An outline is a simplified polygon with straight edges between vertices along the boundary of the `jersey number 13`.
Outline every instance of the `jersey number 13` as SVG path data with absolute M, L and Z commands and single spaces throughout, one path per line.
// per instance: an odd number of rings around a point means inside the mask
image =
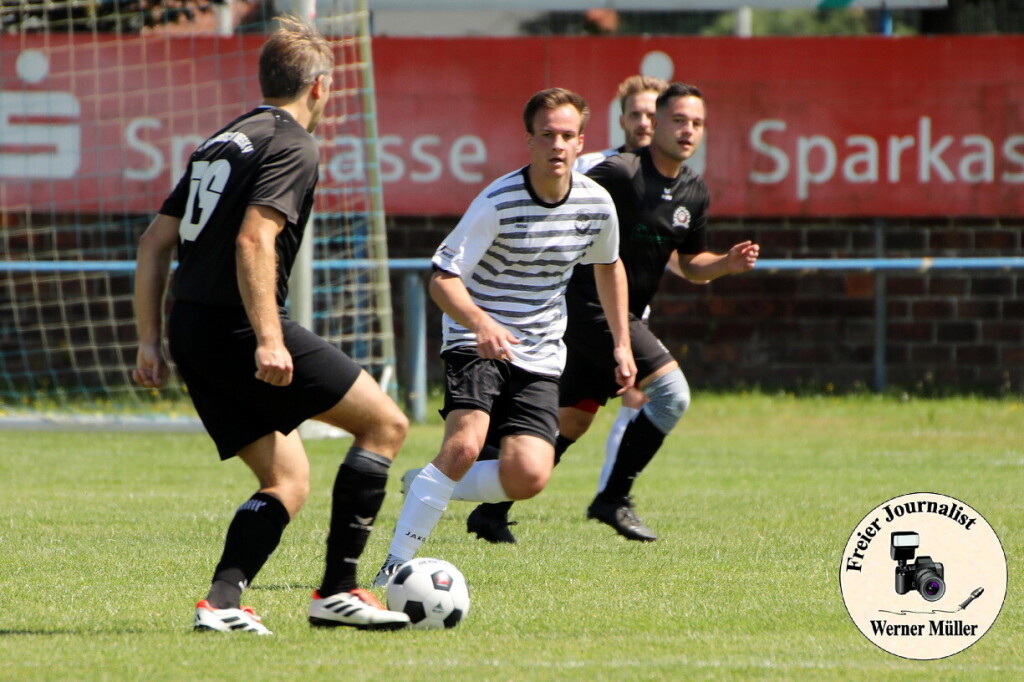
M 186 210 L 179 227 L 179 237 L 181 241 L 195 241 L 206 225 L 220 200 L 231 173 L 231 164 L 226 158 L 213 161 L 195 161 L 192 166 Z

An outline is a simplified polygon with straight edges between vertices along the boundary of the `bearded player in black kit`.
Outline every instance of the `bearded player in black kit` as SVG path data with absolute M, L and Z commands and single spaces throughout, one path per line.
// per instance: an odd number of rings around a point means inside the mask
M 174 303 L 168 325 L 168 346 L 197 410 L 222 459 L 238 456 L 255 474 L 260 489 L 236 510 L 207 596 L 196 605 L 193 626 L 196 630 L 271 634 L 251 608 L 240 606 L 241 595 L 277 546 L 287 523 L 298 513 L 309 495 L 310 465 L 296 427 L 311 417 L 346 430 L 355 437 L 335 480 L 324 577 L 308 608 L 311 625 L 395 630 L 410 625 L 407 614 L 387 611 L 371 593 L 356 587 L 356 568 L 384 496 L 389 467 L 408 430 L 406 417 L 365 371 L 339 350 L 289 319 L 284 308 L 290 271 L 313 205 L 320 153 L 312 134 L 322 116 L 330 93 L 333 55 L 330 45 L 308 24 L 286 17 L 261 50 L 259 68 L 263 105 L 240 117 L 205 141 L 191 156 L 187 170 L 140 240 L 135 297 L 139 345 L 134 380 L 145 388 L 163 387 L 169 372 L 162 350 L 162 319 L 167 280 L 175 248 L 179 263 L 172 288 Z
M 620 253 L 628 278 L 631 343 L 638 371 L 637 384 L 648 400 L 626 429 L 604 486 L 588 508 L 587 517 L 607 524 L 629 540 L 652 541 L 658 537 L 637 517 L 630 494 L 635 479 L 649 463 L 689 406 L 690 392 L 681 368 L 664 346 L 640 320 L 659 287 L 665 269 L 694 282 L 703 283 L 727 274 L 747 272 L 755 266 L 760 247 L 748 240 L 735 245 L 724 255 L 707 251 L 708 190 L 702 178 L 683 163 L 695 153 L 703 139 L 706 111 L 702 93 L 692 85 L 673 83 L 657 97 L 652 143 L 648 147 L 615 156 L 589 170 L 588 175 L 608 190 L 614 201 L 620 224 Z M 577 267 L 567 288 L 568 324 L 564 339 L 567 347 L 567 363 L 561 379 L 559 429 L 555 461 L 588 430 L 598 409 L 619 392 L 619 387 L 604 378 L 612 375 L 606 367 L 612 356 L 608 326 L 598 303 L 591 267 Z M 467 521 L 467 529 L 492 542 L 515 542 L 507 527 L 510 502 L 478 505 Z

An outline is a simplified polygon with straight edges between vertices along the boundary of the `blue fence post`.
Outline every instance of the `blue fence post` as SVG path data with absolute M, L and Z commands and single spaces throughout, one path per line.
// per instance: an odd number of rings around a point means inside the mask
M 426 412 L 427 382 L 426 371 L 426 298 L 422 281 L 418 273 L 414 271 L 406 272 L 403 285 L 404 297 L 405 354 L 408 362 L 408 385 L 406 393 L 407 408 L 413 421 L 419 423 L 425 422 Z
M 880 393 L 886 390 L 887 381 L 887 274 L 877 268 L 874 272 L 874 365 L 874 391 Z M 883 258 L 885 250 L 885 221 L 881 219 L 875 219 L 875 253 L 877 258 Z

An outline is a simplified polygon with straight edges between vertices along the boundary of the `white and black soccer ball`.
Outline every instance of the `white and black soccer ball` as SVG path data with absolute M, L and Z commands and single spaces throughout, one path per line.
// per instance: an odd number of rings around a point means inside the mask
M 470 604 L 469 590 L 463 574 L 449 562 L 432 558 L 415 558 L 402 564 L 387 584 L 386 593 L 388 609 L 405 613 L 410 616 L 412 627 L 416 629 L 441 629 L 454 627 L 467 615 Z

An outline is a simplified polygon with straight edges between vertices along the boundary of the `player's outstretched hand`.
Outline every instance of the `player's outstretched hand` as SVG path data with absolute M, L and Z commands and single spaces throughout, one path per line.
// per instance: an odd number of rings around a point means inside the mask
M 492 319 L 488 318 L 478 325 L 475 331 L 477 342 L 477 351 L 480 357 L 487 359 L 512 360 L 513 356 L 512 346 L 520 343 L 519 339 L 506 329 Z
M 727 254 L 728 268 L 730 273 L 739 273 L 746 272 L 754 268 L 759 255 L 759 245 L 748 240 L 737 244 L 732 247 Z
M 274 347 L 259 345 L 255 353 L 255 361 L 257 369 L 255 373 L 256 378 L 274 386 L 286 386 L 291 383 L 293 374 L 293 361 L 289 351 L 284 346 Z
M 637 369 L 631 350 L 620 348 L 616 348 L 613 352 L 617 365 L 616 368 L 616 381 L 621 388 L 616 395 L 621 395 L 635 385 Z
M 169 369 L 159 348 L 147 345 L 140 345 L 137 354 L 137 365 L 132 374 L 133 380 L 142 387 L 158 389 L 165 385 L 169 374 Z

